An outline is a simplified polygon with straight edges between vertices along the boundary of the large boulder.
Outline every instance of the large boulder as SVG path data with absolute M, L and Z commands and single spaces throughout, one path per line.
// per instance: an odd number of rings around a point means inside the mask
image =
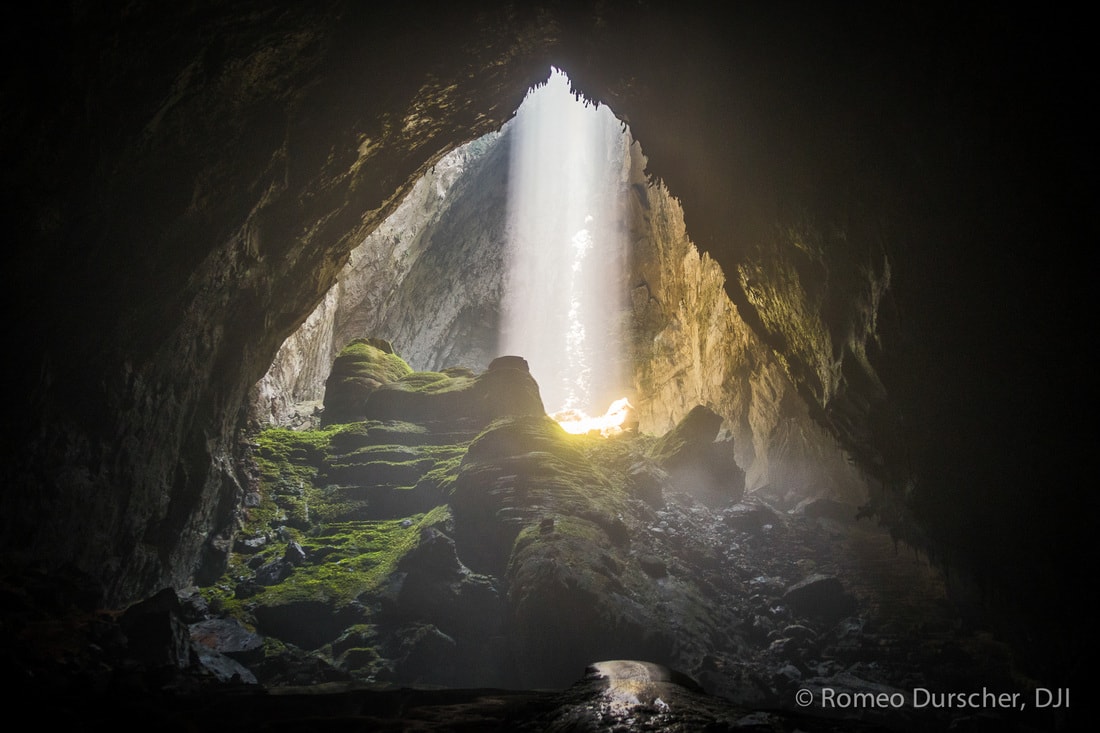
M 639 574 L 614 547 L 600 526 L 576 516 L 557 516 L 554 522 L 527 526 L 516 539 L 507 573 L 509 584 L 508 599 L 512 622 L 509 642 L 516 659 L 525 661 L 516 672 L 518 683 L 532 687 L 565 687 L 592 658 L 623 658 L 668 659 L 674 645 L 657 604 L 645 602 L 654 584 Z
M 498 359 L 482 374 L 473 377 L 453 369 L 448 372 L 416 372 L 379 386 L 370 393 L 364 407 L 364 417 L 377 420 L 401 420 L 417 423 L 454 423 L 482 427 L 497 418 L 519 416 L 542 416 L 545 411 L 537 384 L 526 367 L 526 362 L 518 357 L 507 357 L 505 361 Z
M 836 620 L 853 612 L 857 602 L 845 589 L 840 579 L 834 576 L 817 573 L 809 576 L 789 587 L 783 595 L 783 600 L 796 614 Z
M 335 360 L 325 388 L 323 424 L 327 425 L 350 422 L 362 419 L 367 398 L 378 388 L 413 373 L 411 367 L 394 352 L 392 345 L 381 339 L 362 338 L 350 342 L 340 353 Z
M 595 512 L 599 502 L 615 502 L 615 494 L 586 458 L 574 439 L 547 415 L 511 418 L 493 423 L 472 442 L 462 460 L 450 497 L 456 520 L 456 538 L 464 561 L 479 572 L 502 573 L 511 552 L 514 539 L 523 527 L 539 521 L 542 508 L 552 506 L 558 511 L 575 515 Z M 613 514 L 610 508 L 604 514 Z
M 733 439 L 717 440 L 723 418 L 708 407 L 697 404 L 676 426 L 657 441 L 651 450 L 651 455 L 668 474 L 675 488 L 688 492 L 708 505 L 717 506 L 735 503 L 743 497 L 745 489 L 745 471 L 735 462 Z

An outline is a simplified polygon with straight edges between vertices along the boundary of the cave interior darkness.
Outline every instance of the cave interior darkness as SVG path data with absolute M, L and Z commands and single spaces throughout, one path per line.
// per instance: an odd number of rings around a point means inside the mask
M 288 3 L 68 4 L 36 8 L 4 31 L 3 175 L 9 237 L 5 253 L 5 329 L 10 356 L 0 512 L 5 578 L 32 569 L 50 576 L 74 568 L 88 580 L 95 607 L 122 609 L 167 587 L 184 588 L 217 554 L 210 538 L 226 535 L 242 497 L 240 433 L 249 396 L 279 348 L 333 286 L 352 248 L 386 220 L 412 186 L 452 149 L 501 128 L 552 65 L 565 70 L 582 98 L 610 106 L 645 150 L 649 174 L 677 199 L 693 242 L 724 269 L 728 297 L 752 332 L 779 360 L 808 412 L 867 475 L 873 491 L 865 511 L 950 576 L 973 621 L 1007 642 L 1029 674 L 1052 687 L 1082 685 L 1089 625 L 1083 596 L 1092 566 L 1089 536 L 1097 500 L 1082 476 L 1095 431 L 1088 427 L 1093 391 L 1086 277 L 1090 276 L 1085 175 L 1091 164 L 1086 117 L 1076 111 L 1085 56 L 1073 19 L 980 5 L 879 6 L 748 3 L 715 10 L 703 3 L 413 3 L 397 8 L 336 1 L 308 7 Z M 892 275 L 868 329 L 866 273 L 885 254 Z M 813 334 L 829 334 L 828 369 Z

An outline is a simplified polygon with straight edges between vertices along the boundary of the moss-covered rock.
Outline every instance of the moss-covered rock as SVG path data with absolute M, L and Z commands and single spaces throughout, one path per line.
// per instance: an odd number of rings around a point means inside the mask
M 522 528 L 550 514 L 604 518 L 601 523 L 610 527 L 625 508 L 623 487 L 611 482 L 594 461 L 588 458 L 583 446 L 593 439 L 568 434 L 553 420 L 543 415 L 500 420 L 493 423 L 471 443 L 452 485 L 451 504 L 455 510 L 460 555 L 473 567 L 484 572 L 503 572 L 511 552 L 513 540 Z
M 661 629 L 651 607 L 640 602 L 648 599 L 627 589 L 647 585 L 634 564 L 616 548 L 599 525 L 581 518 L 559 515 L 552 524 L 529 525 L 517 536 L 507 574 L 510 589 L 508 598 L 513 626 L 512 644 L 518 658 L 540 660 L 536 667 L 520 670 L 523 683 L 534 686 L 563 686 L 576 676 L 576 668 L 584 659 L 627 658 L 666 659 L 669 652 L 668 635 Z
M 445 373 L 417 372 L 379 386 L 368 395 L 363 413 L 366 418 L 377 420 L 405 420 L 421 424 L 428 423 L 470 427 L 477 430 L 495 419 L 508 416 L 543 415 L 545 411 L 537 384 L 527 370 L 503 365 L 473 377 L 460 372 L 453 376 Z
M 685 428 L 663 442 L 638 434 L 611 439 L 572 435 L 545 414 L 535 383 L 521 357 L 503 357 L 480 375 L 464 369 L 413 373 L 382 346 L 365 340 L 351 344 L 341 356 L 347 364 L 359 363 L 377 384 L 359 383 L 365 396 L 353 422 L 325 425 L 321 430 L 265 430 L 254 439 L 258 481 L 242 510 L 241 525 L 226 575 L 206 593 L 220 609 L 293 652 L 295 677 L 314 668 L 301 654 L 314 655 L 318 675 L 335 672 L 375 683 L 515 685 L 517 667 L 529 670 L 522 684 L 567 685 L 592 657 L 641 656 L 663 659 L 670 647 L 667 615 L 702 618 L 693 632 L 702 639 L 710 628 L 693 589 L 681 585 L 662 595 L 661 584 L 674 584 L 674 558 L 651 542 L 639 553 L 637 534 L 674 487 L 667 477 L 656 486 L 637 487 L 639 464 L 663 477 L 658 461 L 671 464 L 701 443 L 713 442 L 713 431 Z M 665 572 L 653 574 L 654 557 Z
M 420 543 L 400 560 L 396 599 L 394 610 L 401 617 L 425 619 L 460 641 L 481 643 L 502 632 L 504 616 L 502 600 L 493 578 L 472 572 L 458 558 L 454 541 L 437 526 L 422 528 Z
M 392 345 L 382 340 L 364 338 L 354 340 L 345 347 L 336 358 L 325 387 L 323 425 L 346 423 L 361 419 L 364 415 L 363 407 L 370 394 L 381 386 L 404 377 L 412 373 L 411 367 L 393 351 Z

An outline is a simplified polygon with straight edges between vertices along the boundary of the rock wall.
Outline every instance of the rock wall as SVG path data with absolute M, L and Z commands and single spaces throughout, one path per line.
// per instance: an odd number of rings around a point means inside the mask
M 3 461 L 3 552 L 13 562 L 51 567 L 73 564 L 100 582 L 106 603 L 123 604 L 167 585 L 182 586 L 223 555 L 247 475 L 237 463 L 244 405 L 288 334 L 296 330 L 329 292 L 355 245 L 390 216 L 411 188 L 447 151 L 495 130 L 508 119 L 526 91 L 547 69 L 545 28 L 533 18 L 438 8 L 424 25 L 419 8 L 380 15 L 352 4 L 305 6 L 245 2 L 231 7 L 202 2 L 184 7 L 119 9 L 111 6 L 39 14 L 28 21 L 50 41 L 5 47 L 25 56 L 11 67 L 38 70 L 4 89 L 19 106 L 18 123 L 3 128 L 5 156 L 11 151 L 12 228 L 25 256 L 9 271 L 19 283 L 45 282 L 37 305 L 19 295 L 10 306 L 12 340 L 35 346 L 14 388 L 29 423 L 9 430 L 10 460 Z
M 499 144 L 502 133 L 491 133 L 447 154 L 413 185 L 401 205 L 352 251 L 335 284 L 303 324 L 284 341 L 265 375 L 249 394 L 251 419 L 263 424 L 294 425 L 308 422 L 318 402 L 324 398 L 324 385 L 337 352 L 357 337 L 386 338 L 415 369 L 434 370 L 463 364 L 483 370 L 495 355 L 495 336 L 501 289 L 508 144 Z
M 822 495 L 856 504 L 866 500 L 866 481 L 834 439 L 812 417 L 803 399 L 798 395 L 781 358 L 752 331 L 728 297 L 722 268 L 706 254 L 701 254 L 690 239 L 679 203 L 662 184 L 648 182 L 645 176 L 646 163 L 638 146 L 633 146 L 631 171 L 632 309 L 635 398 L 642 430 L 659 435 L 672 427 L 697 404 L 706 404 L 724 418 L 723 430 L 732 437 L 738 464 L 745 470 L 748 491 L 765 489 L 791 506 L 803 499 Z
M 867 500 L 864 480 L 832 437 L 814 419 L 793 386 L 785 363 L 752 332 L 728 297 L 723 270 L 691 242 L 679 203 L 661 183 L 648 180 L 642 148 L 625 131 L 607 161 L 619 188 L 604 195 L 627 201 L 617 228 L 628 234 L 629 266 L 613 286 L 624 294 L 620 319 L 629 335 L 622 357 L 632 378 L 628 388 L 643 431 L 659 436 L 679 422 L 695 405 L 706 404 L 722 416 L 739 464 L 747 473 L 749 491 L 765 489 L 793 507 L 801 499 L 823 495 L 857 504 Z M 414 368 L 432 370 L 461 365 L 483 370 L 495 355 L 505 260 L 510 125 L 451 153 L 415 185 L 398 210 L 354 250 L 335 287 L 298 331 L 288 338 L 252 395 L 252 413 L 262 424 L 301 425 L 322 397 L 328 367 L 323 363 L 354 338 L 385 337 Z
M 321 4 L 200 0 L 181 4 L 61 3 L 24 7 L 24 21 L 4 27 L 2 172 L 10 245 L 4 252 L 4 340 L 20 354 L 7 386 L 15 419 L 5 422 L 0 465 L 0 551 L 22 563 L 55 569 L 70 562 L 91 573 L 114 604 L 186 582 L 230 527 L 244 475 L 235 466 L 243 405 L 286 337 L 303 323 L 336 281 L 353 248 L 391 215 L 415 183 L 451 149 L 500 128 L 552 64 L 564 69 L 586 97 L 612 107 L 644 147 L 652 169 L 680 201 L 693 241 L 721 265 L 737 313 L 770 349 L 808 407 L 886 487 L 877 513 L 942 560 L 1010 598 L 1028 638 L 1071 649 L 1074 606 L 1049 602 L 1082 575 L 1063 538 L 1086 534 L 1091 499 L 1079 473 L 1092 436 L 1077 426 L 1095 379 L 1080 346 L 1091 314 L 1089 268 L 1074 266 L 1065 244 L 1089 240 L 1088 157 L 1093 131 L 1071 103 L 1085 85 L 1085 27 L 1061 16 L 1000 7 L 996 15 L 950 3 L 839 5 L 568 3 L 425 3 L 379 6 L 337 0 Z

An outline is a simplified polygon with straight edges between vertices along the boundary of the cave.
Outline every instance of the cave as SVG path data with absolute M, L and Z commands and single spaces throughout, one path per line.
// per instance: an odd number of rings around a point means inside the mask
M 1087 645 L 1088 528 L 1095 501 L 1083 477 L 1091 387 L 1087 341 L 1087 118 L 1077 112 L 1087 47 L 1072 19 L 996 7 L 776 3 L 420 3 L 398 6 L 201 1 L 188 4 L 63 3 L 32 8 L 4 30 L 4 192 L 10 235 L 4 265 L 10 411 L 3 442 L 0 566 L 4 654 L 13 695 L 79 727 L 108 723 L 187 727 L 466 730 L 1071 730 L 1080 716 Z M 511 137 L 523 102 L 559 69 L 576 104 L 612 115 L 620 134 L 606 148 L 625 206 L 610 226 L 628 241 L 616 317 L 624 334 L 619 356 L 636 422 L 625 436 L 569 436 L 545 416 L 548 382 L 523 354 L 500 349 Z M 340 566 L 356 566 L 354 591 L 325 582 Z

